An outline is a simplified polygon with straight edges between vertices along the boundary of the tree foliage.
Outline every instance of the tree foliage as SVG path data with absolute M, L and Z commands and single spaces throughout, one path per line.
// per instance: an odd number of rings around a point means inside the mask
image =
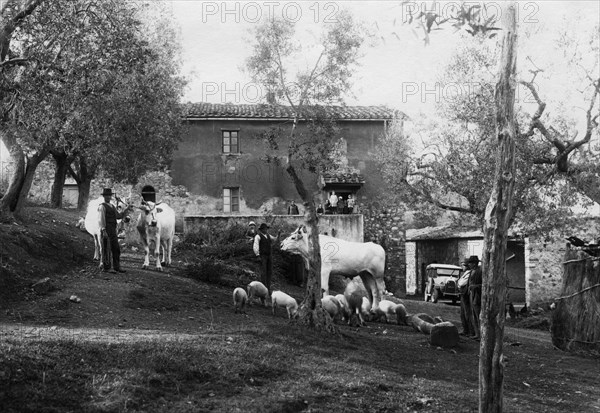
M 420 202 L 428 202 L 440 208 L 474 215 L 481 222 L 493 184 L 494 158 L 490 156 L 495 148 L 494 80 L 499 50 L 497 44 L 477 38 L 466 38 L 444 69 L 439 81 L 444 90 L 458 92 L 446 95 L 437 106 L 437 117 L 433 119 L 424 118 L 416 123 L 412 137 L 396 136 L 380 151 L 379 156 L 386 177 L 399 191 L 408 195 L 403 199 L 413 205 Z M 538 87 L 530 79 L 521 81 L 520 95 L 523 103 L 516 114 L 519 128 L 515 157 L 516 167 L 514 209 L 514 220 L 522 231 L 548 231 L 557 225 L 567 225 L 572 217 L 572 208 L 585 202 L 587 192 L 574 176 L 581 172 L 586 176 L 597 173 L 597 151 L 590 145 L 586 146 L 587 138 L 581 143 L 573 144 L 563 161 L 569 164 L 561 169 L 558 161 L 568 148 L 561 143 L 569 140 L 569 133 L 575 137 L 575 119 L 570 113 L 560 110 L 537 117 L 526 104 L 528 100 L 535 100 L 538 110 L 546 107 L 539 97 Z M 586 90 L 589 108 L 594 108 L 594 82 L 588 79 Z M 418 151 L 404 152 L 404 158 L 394 152 L 406 147 L 408 142 L 419 147 Z M 544 134 L 544 123 L 551 124 L 550 130 L 562 139 L 548 139 Z M 592 128 L 590 136 L 598 132 L 593 126 L 594 116 L 592 112 L 589 117 Z M 398 168 L 398 159 L 402 159 L 403 168 Z M 589 73 L 593 71 L 593 65 L 584 69 Z M 415 142 L 420 136 L 422 143 Z M 560 103 L 553 103 L 560 108 Z
M 443 11 L 440 7 L 441 2 L 434 1 L 428 5 L 424 2 L 421 3 L 405 0 L 402 3 L 404 23 L 412 26 L 416 35 L 420 34 L 425 44 L 429 44 L 431 32 L 443 30 L 445 26 L 451 25 L 457 32 L 462 31 L 472 36 L 476 36 L 490 38 L 494 38 L 500 28 L 495 27 L 498 19 L 497 12 L 499 11 L 496 4 L 475 4 L 471 2 L 452 3 L 443 7 Z
M 51 154 L 64 165 L 74 162 L 72 173 L 80 185 L 80 196 L 87 197 L 89 183 L 99 169 L 114 179 L 133 181 L 147 170 L 166 163 L 181 133 L 179 98 L 185 84 L 178 74 L 179 64 L 176 38 L 168 17 L 155 16 L 144 25 L 144 17 L 154 8 L 143 2 L 123 2 L 112 0 L 79 0 L 70 2 L 48 2 L 40 6 L 37 13 L 25 23 L 15 35 L 13 52 L 27 62 L 14 80 L 15 101 L 11 110 L 14 121 L 5 125 L 11 136 L 10 146 L 28 153 Z M 66 168 L 62 167 L 62 177 L 54 178 L 59 201 Z M 21 185 L 21 197 L 26 195 L 29 188 Z

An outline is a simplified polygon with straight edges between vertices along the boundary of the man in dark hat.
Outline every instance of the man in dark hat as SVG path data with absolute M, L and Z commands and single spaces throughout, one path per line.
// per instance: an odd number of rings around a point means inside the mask
M 261 282 L 267 287 L 270 296 L 271 290 L 272 266 L 273 266 L 272 259 L 272 246 L 273 242 L 278 242 L 280 237 L 281 231 L 278 231 L 277 237 L 274 237 L 267 232 L 269 225 L 262 223 L 259 227 L 258 232 L 254 239 L 253 250 L 256 256 L 260 258 L 261 262 L 262 272 Z
M 469 279 L 471 274 L 471 270 L 468 264 L 469 258 L 465 258 L 461 264 L 463 267 L 463 272 L 457 282 L 459 288 L 460 300 L 460 305 L 461 309 L 460 314 L 461 318 L 462 330 L 460 334 L 469 337 L 474 335 L 472 317 L 473 317 L 470 300 L 469 289 Z
M 104 198 L 104 202 L 100 204 L 98 209 L 99 213 L 99 227 L 101 231 L 101 242 L 103 262 L 103 268 L 105 272 L 109 271 L 111 267 L 111 261 L 110 257 L 112 256 L 112 263 L 114 272 L 124 273 L 127 272 L 120 267 L 120 247 L 118 242 L 117 229 L 117 220 L 122 219 L 125 211 L 119 212 L 114 205 L 110 202 L 113 195 L 111 188 L 104 188 L 102 195 Z
M 297 205 L 296 205 L 294 200 L 291 200 L 291 202 L 289 206 L 288 207 L 288 215 L 299 215 L 299 210 Z
M 471 305 L 473 325 L 474 334 L 473 338 L 478 340 L 480 337 L 480 316 L 481 306 L 482 284 L 482 271 L 479 265 L 479 258 L 475 255 L 469 257 L 467 264 L 471 272 L 469 279 L 469 296 Z

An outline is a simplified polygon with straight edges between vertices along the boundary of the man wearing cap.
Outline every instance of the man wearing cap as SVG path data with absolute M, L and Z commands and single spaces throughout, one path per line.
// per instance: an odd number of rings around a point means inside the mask
M 472 316 L 474 339 L 480 339 L 480 316 L 481 306 L 482 284 L 482 271 L 479 265 L 479 258 L 476 256 L 470 256 L 468 262 L 471 273 L 469 280 L 469 295 L 472 313 Z
M 124 212 L 119 212 L 114 205 L 110 203 L 113 194 L 111 188 L 104 188 L 102 195 L 104 198 L 104 202 L 100 204 L 98 209 L 99 215 L 99 226 L 101 233 L 101 245 L 103 253 L 103 268 L 106 272 L 110 270 L 111 266 L 110 256 L 112 256 L 112 261 L 114 272 L 124 273 L 127 272 L 120 267 L 120 247 L 118 242 L 117 229 L 117 220 L 123 218 Z
M 256 235 L 257 235 L 256 226 L 255 222 L 251 221 L 250 221 L 248 225 L 248 228 L 245 234 L 246 237 L 249 243 L 251 243 L 253 242 Z
M 278 242 L 281 232 L 280 230 L 276 238 L 266 232 L 269 227 L 266 223 L 262 223 L 259 227 L 258 233 L 254 239 L 253 250 L 256 256 L 260 258 L 261 262 L 262 272 L 261 282 L 266 286 L 270 296 L 271 290 L 272 266 L 273 266 L 272 259 L 272 246 L 273 242 Z

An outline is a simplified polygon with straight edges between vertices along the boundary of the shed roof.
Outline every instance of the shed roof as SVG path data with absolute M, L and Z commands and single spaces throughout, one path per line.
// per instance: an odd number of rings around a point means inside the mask
M 427 227 L 419 229 L 412 229 L 406 230 L 406 241 L 446 240 L 451 239 L 483 239 L 484 235 L 482 230 L 475 227 L 469 227 L 448 225 L 450 226 Z M 516 240 L 521 239 L 523 235 L 516 230 L 509 230 L 508 235 L 509 239 Z
M 406 241 L 435 240 L 478 238 L 483 238 L 483 233 L 480 229 L 474 228 L 451 226 L 442 226 L 440 227 L 427 227 L 419 229 L 412 229 L 406 230 Z
M 186 118 L 195 120 L 214 119 L 289 119 L 294 116 L 294 112 L 290 106 L 262 104 L 233 104 L 231 103 L 219 104 L 201 102 L 197 103 L 188 103 L 186 110 Z M 332 116 L 340 120 L 347 120 L 366 121 L 370 120 L 377 121 L 391 120 L 395 118 L 408 118 L 403 112 L 391 109 L 384 106 L 323 106 L 323 109 Z

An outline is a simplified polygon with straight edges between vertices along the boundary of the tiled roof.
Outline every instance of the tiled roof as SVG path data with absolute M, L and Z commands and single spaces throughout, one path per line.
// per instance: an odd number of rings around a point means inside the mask
M 406 241 L 444 240 L 451 239 L 483 238 L 484 235 L 481 229 L 471 227 L 455 226 L 449 225 L 451 226 L 427 227 L 419 229 L 412 229 L 406 230 Z M 512 228 L 508 233 L 508 238 L 519 238 L 520 234 Z
M 336 184 L 340 183 L 357 184 L 364 184 L 365 180 L 364 176 L 358 173 L 354 172 L 325 172 L 322 177 L 324 184 Z
M 459 239 L 472 238 L 483 238 L 483 232 L 479 229 L 450 226 L 445 226 L 441 227 L 427 227 L 419 229 L 412 229 L 406 230 L 406 241 L 433 240 L 454 239 L 459 238 Z
M 294 113 L 290 106 L 261 104 L 233 104 L 189 103 L 187 106 L 187 117 L 197 119 L 223 118 L 266 119 L 291 119 Z M 404 118 L 406 115 L 399 111 L 390 109 L 384 106 L 326 106 L 322 107 L 331 114 L 335 118 L 343 120 L 390 120 L 396 117 Z

